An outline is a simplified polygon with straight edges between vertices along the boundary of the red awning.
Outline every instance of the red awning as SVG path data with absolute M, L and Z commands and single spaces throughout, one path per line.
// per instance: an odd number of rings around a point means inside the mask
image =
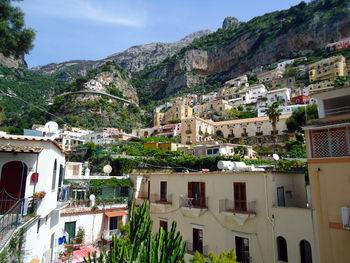
M 111 212 L 107 212 L 104 214 L 108 217 L 114 217 L 123 216 L 129 214 L 125 211 L 115 211 Z

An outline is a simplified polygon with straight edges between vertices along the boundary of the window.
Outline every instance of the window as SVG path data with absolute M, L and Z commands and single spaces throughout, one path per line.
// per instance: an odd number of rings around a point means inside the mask
M 179 111 L 179 109 L 180 108 L 176 107 L 176 111 Z
M 37 233 L 39 233 L 41 221 L 42 220 L 38 219 L 37 226 Z
M 162 201 L 167 202 L 167 182 L 165 181 L 161 181 L 160 184 L 160 201 Z
M 247 207 L 246 192 L 246 184 L 244 183 L 233 183 L 234 195 L 234 210 L 239 211 L 247 211 Z
M 301 263 L 312 263 L 312 257 L 311 246 L 309 242 L 305 240 L 301 240 L 299 245 L 300 247 L 300 253 Z
M 283 237 L 279 236 L 278 238 L 277 236 L 277 241 L 278 259 L 279 261 L 288 262 L 287 248 L 287 244 L 286 240 Z
M 115 217 L 109 217 L 109 230 L 113 230 L 118 229 L 118 218 L 117 216 Z
M 56 182 L 57 166 L 57 160 L 55 159 L 53 170 L 52 183 L 52 189 L 50 190 L 54 191 L 56 186 Z
M 66 222 L 64 227 L 64 231 L 68 233 L 68 244 L 72 244 L 72 239 L 75 238 L 76 228 L 76 222 L 74 221 L 72 222 Z
M 205 207 L 206 206 L 205 193 L 205 183 L 203 182 L 188 182 L 188 196 L 189 198 L 193 198 L 192 203 L 193 206 Z
M 73 165 L 73 176 L 78 176 L 79 174 L 79 165 Z
M 123 197 L 128 197 L 129 195 L 129 187 L 121 187 L 120 192 L 120 196 Z
M 178 112 L 177 114 L 176 112 L 176 118 L 180 117 L 179 116 Z
M 236 236 L 235 239 L 236 250 L 237 262 L 248 263 L 250 262 L 249 251 L 249 239 L 247 238 L 240 237 Z
M 285 205 L 284 187 L 278 187 L 277 190 L 277 198 L 278 206 L 280 207 L 284 207 Z
M 163 228 L 163 229 L 167 234 L 168 230 L 168 222 L 164 220 L 160 220 L 159 227 L 162 228 Z
M 200 229 L 193 228 L 193 252 L 198 251 L 199 253 L 203 253 L 203 231 L 204 230 Z

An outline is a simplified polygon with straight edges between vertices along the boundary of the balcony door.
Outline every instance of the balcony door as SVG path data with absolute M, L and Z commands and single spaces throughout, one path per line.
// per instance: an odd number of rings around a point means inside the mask
M 236 250 L 237 262 L 248 263 L 250 262 L 249 257 L 249 239 L 247 238 L 240 237 L 236 236 L 235 238 Z
M 192 198 L 192 205 L 195 206 L 204 207 L 206 206 L 205 193 L 205 183 L 203 182 L 189 182 L 188 185 L 188 197 L 191 198 Z
M 247 211 L 247 207 L 246 192 L 246 184 L 244 183 L 233 183 L 234 195 L 234 210 L 239 211 Z
M 160 201 L 167 202 L 167 182 L 165 181 L 161 181 L 160 184 Z
M 284 191 L 284 187 L 278 187 L 277 190 L 277 196 L 278 206 L 283 207 L 285 206 L 285 200 Z
M 118 216 L 114 217 L 109 217 L 109 229 L 110 231 L 118 229 Z

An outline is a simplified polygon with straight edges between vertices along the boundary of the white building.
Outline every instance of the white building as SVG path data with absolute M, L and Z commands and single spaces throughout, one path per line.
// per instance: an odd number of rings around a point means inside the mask
M 281 88 L 283 89 L 278 89 L 269 91 L 266 95 L 267 99 L 267 104 L 271 105 L 273 103 L 277 101 L 279 101 L 281 106 L 282 105 L 287 106 L 291 98 L 290 97 L 290 93 L 291 93 L 289 88 Z
M 83 136 L 83 141 L 84 139 L 85 143 L 91 142 L 95 144 L 103 145 L 107 144 L 111 144 L 115 143 L 116 139 L 116 136 L 108 132 L 94 132 Z
M 302 105 L 295 105 L 281 106 L 280 105 L 279 110 L 281 110 L 281 115 L 290 114 L 291 114 L 295 111 L 302 107 L 306 107 L 308 105 L 304 105 L 300 104 Z M 268 115 L 266 113 L 267 109 L 266 107 L 265 107 L 261 108 L 258 108 L 258 117 L 263 117 Z
M 7 227 L 1 228 L 0 242 L 2 250 L 6 247 L 12 235 L 20 229 L 25 227 L 24 258 L 23 262 L 31 262 L 31 260 L 40 260 L 37 262 L 51 262 L 54 254 L 58 248 L 59 229 L 58 228 L 60 204 L 56 201 L 59 194 L 59 189 L 62 183 L 65 163 L 65 155 L 63 150 L 57 142 L 44 137 L 16 136 L 3 133 L 0 136 L 0 173 L 1 211 L 0 224 Z M 42 191 L 46 192 L 41 198 L 33 196 Z M 12 222 L 15 227 L 11 226 Z

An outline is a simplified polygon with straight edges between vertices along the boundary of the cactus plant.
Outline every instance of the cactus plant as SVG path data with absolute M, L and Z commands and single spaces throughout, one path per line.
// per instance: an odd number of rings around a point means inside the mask
M 152 224 L 149 214 L 149 208 L 146 201 L 135 211 L 133 202 L 131 206 L 130 219 L 128 226 L 128 235 L 123 238 L 117 238 L 116 234 L 113 237 L 113 246 L 109 252 L 104 251 L 98 259 L 95 252 L 91 257 L 89 254 L 88 259 L 83 259 L 88 263 L 98 263 L 102 262 L 111 263 L 124 263 L 128 262 L 133 263 L 173 263 L 182 262 L 184 257 L 186 243 L 182 242 L 182 238 L 179 232 L 176 233 L 176 222 L 173 222 L 171 232 L 167 233 L 161 227 L 158 234 L 153 235 L 151 234 Z

